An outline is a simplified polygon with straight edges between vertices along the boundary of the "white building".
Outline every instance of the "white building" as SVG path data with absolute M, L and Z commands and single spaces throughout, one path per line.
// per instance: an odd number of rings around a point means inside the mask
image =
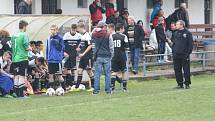
M 193 24 L 215 23 L 215 14 L 214 16 L 215 10 L 215 1 L 213 0 L 164 0 L 163 8 L 165 12 L 166 17 L 170 14 L 175 10 L 179 4 L 179 1 L 186 1 L 188 4 L 188 10 L 190 17 L 190 23 Z M 33 0 L 32 9 L 32 14 L 40 15 L 44 13 L 51 13 L 57 9 L 62 9 L 63 13 L 61 14 L 66 15 L 89 15 L 89 11 L 88 7 L 92 2 L 94 0 Z M 137 20 L 142 19 L 147 27 L 148 19 L 149 18 L 152 6 L 152 1 L 154 0 L 116 0 L 116 8 L 121 9 L 119 8 L 125 7 L 129 9 L 130 15 L 135 16 L 133 17 Z M 16 9 L 14 9 L 16 5 L 20 0 L 0 0 L 0 14 L 15 14 Z M 105 0 L 101 0 L 104 4 Z

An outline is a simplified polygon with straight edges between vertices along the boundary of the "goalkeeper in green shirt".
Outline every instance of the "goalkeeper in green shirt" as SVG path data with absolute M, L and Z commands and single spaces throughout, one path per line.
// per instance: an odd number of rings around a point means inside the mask
M 25 83 L 26 75 L 28 64 L 28 51 L 32 50 L 31 49 L 29 46 L 29 39 L 26 33 L 25 34 L 28 23 L 25 21 L 21 20 L 19 23 L 19 32 L 13 35 L 11 40 L 12 42 L 12 65 L 11 70 L 14 75 L 14 90 L 18 98 L 19 97 L 25 97 L 24 92 L 24 87 Z

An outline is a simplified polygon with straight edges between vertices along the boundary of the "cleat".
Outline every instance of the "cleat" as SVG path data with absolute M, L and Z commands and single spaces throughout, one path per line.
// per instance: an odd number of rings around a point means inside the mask
M 6 98 L 14 98 L 14 97 L 8 94 L 7 94 L 2 97 Z
M 46 90 L 45 88 L 41 90 L 42 93 L 46 93 L 47 92 L 47 88 Z

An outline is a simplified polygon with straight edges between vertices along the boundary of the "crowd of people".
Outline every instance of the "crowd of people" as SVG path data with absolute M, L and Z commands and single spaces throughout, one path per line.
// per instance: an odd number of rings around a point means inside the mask
M 85 23 L 82 21 L 71 25 L 71 30 L 63 35 L 63 36 L 59 34 L 59 30 L 57 25 L 50 26 L 50 35 L 47 40 L 45 46 L 44 45 L 42 41 L 29 41 L 28 35 L 26 34 L 28 23 L 22 19 L 19 23 L 19 32 L 11 36 L 7 31 L 3 30 L 0 31 L 1 41 L 2 47 L 0 53 L 0 91 L 4 97 L 11 97 L 26 98 L 27 94 L 31 94 L 44 92 L 49 88 L 57 89 L 58 87 L 62 87 L 66 92 L 75 91 L 80 91 L 79 87 L 82 82 L 84 69 L 90 77 L 90 86 L 88 91 L 92 91 L 93 96 L 99 94 L 100 90 L 100 77 L 103 69 L 105 73 L 105 92 L 110 95 L 115 89 L 115 81 L 119 82 L 123 92 L 127 92 L 127 79 L 126 74 L 127 61 L 132 61 L 131 62 L 133 74 L 138 74 L 139 67 L 140 53 L 143 48 L 143 43 L 146 33 L 143 28 L 143 21 L 141 20 L 135 21 L 134 17 L 130 16 L 127 8 L 118 11 L 113 8 L 115 8 L 112 0 L 105 4 L 106 10 L 102 7 L 99 0 L 95 0 L 89 7 L 93 28 L 91 33 L 87 31 Z M 178 88 L 184 88 L 183 83 L 187 89 L 189 88 L 191 83 L 190 77 L 189 56 L 192 51 L 192 34 L 185 28 L 189 27 L 189 18 L 186 9 L 186 4 L 182 3 L 179 9 L 178 9 L 166 18 L 164 16 L 164 12 L 162 9 L 163 0 L 157 0 L 151 15 L 151 35 L 150 35 L 148 48 L 158 49 L 158 54 L 173 53 L 173 60 Z M 168 61 L 168 56 L 160 55 L 158 58 L 158 62 Z M 106 13 L 106 22 L 103 21 L 102 13 Z M 185 81 L 183 81 L 182 70 L 184 70 L 185 76 Z M 128 60 L 128 51 L 131 52 L 130 60 Z M 44 46 L 47 53 L 43 54 Z M 11 42 L 11 48 L 8 43 L 8 42 Z M 74 79 L 76 75 L 78 79 Z

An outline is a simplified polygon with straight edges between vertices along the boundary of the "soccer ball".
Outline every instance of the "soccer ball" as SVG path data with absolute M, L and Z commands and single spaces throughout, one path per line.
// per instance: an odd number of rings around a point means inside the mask
M 46 92 L 46 95 L 49 96 L 54 96 L 55 94 L 55 90 L 53 88 L 49 88 Z
M 85 85 L 81 84 L 79 86 L 80 91 L 81 90 L 86 90 Z
M 63 96 L 65 93 L 64 89 L 62 87 L 58 87 L 60 88 L 57 88 L 56 93 L 57 96 Z

